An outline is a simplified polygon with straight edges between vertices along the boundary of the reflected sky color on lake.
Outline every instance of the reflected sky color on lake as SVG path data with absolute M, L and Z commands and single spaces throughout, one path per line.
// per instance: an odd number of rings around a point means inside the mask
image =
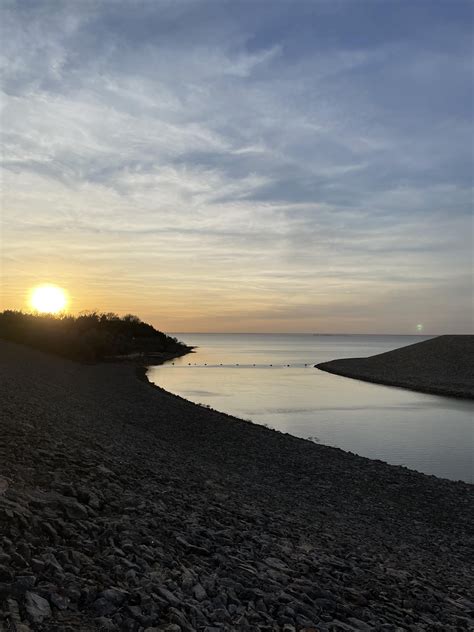
M 413 336 L 341 336 L 230 334 L 177 334 L 181 340 L 198 347 L 194 353 L 162 366 L 149 368 L 149 378 L 158 385 L 189 400 L 304 438 L 309 438 L 365 456 L 446 478 L 473 482 L 474 405 L 472 401 L 442 397 L 368 383 L 329 374 L 314 368 L 314 364 L 341 357 L 365 357 L 417 342 L 425 338 Z

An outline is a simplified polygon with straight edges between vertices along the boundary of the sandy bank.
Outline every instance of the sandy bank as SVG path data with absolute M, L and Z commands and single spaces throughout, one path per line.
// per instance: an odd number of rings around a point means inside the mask
M 474 398 L 474 336 L 466 335 L 444 335 L 388 352 L 365 358 L 339 359 L 315 365 L 321 370 L 347 377 L 434 394 L 466 398 Z
M 474 604 L 468 591 L 473 582 L 472 563 L 473 486 L 427 476 L 286 435 L 194 405 L 136 378 L 134 367 L 125 365 L 84 366 L 0 341 L 0 629 L 60 631 L 96 630 L 241 631 L 289 632 L 312 629 L 322 632 L 356 630 L 402 631 L 435 630 L 468 630 L 474 623 Z

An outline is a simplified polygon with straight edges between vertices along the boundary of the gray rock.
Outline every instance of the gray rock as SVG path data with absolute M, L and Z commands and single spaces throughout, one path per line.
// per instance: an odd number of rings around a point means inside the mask
M 35 593 L 31 592 L 26 592 L 25 599 L 25 610 L 30 621 L 35 624 L 41 624 L 43 620 L 52 616 L 51 608 L 49 603 L 46 599 Z
M 60 501 L 64 512 L 70 520 L 84 520 L 88 518 L 88 513 L 86 508 L 82 504 L 71 498 L 65 497 Z
M 95 622 L 97 626 L 98 630 L 105 632 L 113 632 L 117 630 L 117 626 L 115 624 L 110 618 L 104 617 L 103 616 L 95 619 Z
M 333 629 L 342 632 L 353 632 L 358 629 L 339 620 L 334 619 L 329 625 L 330 629 Z
M 355 628 L 364 632 L 369 632 L 373 629 L 372 626 L 365 622 L 357 618 L 353 617 L 349 617 L 348 622 Z
M 94 601 L 92 607 L 95 613 L 99 616 L 105 616 L 113 614 L 117 610 L 119 606 L 106 599 L 102 597 Z
M 40 573 L 44 570 L 45 564 L 43 561 L 36 557 L 32 557 L 31 560 L 31 567 L 34 571 L 36 573 Z
M 278 571 L 286 573 L 290 572 L 291 569 L 283 562 L 280 559 L 272 557 L 269 557 L 264 560 L 267 565 L 271 568 Z
M 58 538 L 58 534 L 56 530 L 49 522 L 42 522 L 42 527 L 45 532 L 51 539 L 55 540 Z
M 179 599 L 171 592 L 163 586 L 156 586 L 155 589 L 157 593 L 171 605 L 174 606 L 178 606 L 180 603 Z
M 21 568 L 21 569 L 25 568 L 25 567 L 27 563 L 24 557 L 17 552 L 13 551 L 15 552 L 12 552 L 12 563 L 17 567 Z
M 16 576 L 15 581 L 12 588 L 16 595 L 23 595 L 28 591 L 32 590 L 36 583 L 36 577 L 32 575 L 26 575 L 24 576 Z
M 17 548 L 18 548 L 18 552 L 22 555 L 25 560 L 29 561 L 31 558 L 31 548 L 26 542 L 22 542 Z
M 186 591 L 190 590 L 193 586 L 195 581 L 194 576 L 189 569 L 185 569 L 181 577 L 181 584 L 182 588 Z
M 96 468 L 97 472 L 106 477 L 115 476 L 114 472 L 102 464 L 101 464 Z
M 81 591 L 79 587 L 74 582 L 73 584 L 69 584 L 66 589 L 66 592 L 68 596 L 71 600 L 72 602 L 77 603 L 79 600 L 81 596 Z
M 185 632 L 189 632 L 193 629 L 184 613 L 178 609 L 174 607 L 170 607 L 168 613 L 169 618 L 171 623 L 178 624 Z
M 70 599 L 66 596 L 62 596 L 55 592 L 51 592 L 49 596 L 50 603 L 55 607 L 59 609 L 59 610 L 63 610 L 67 609 L 70 603 Z
M 13 576 L 11 570 L 5 565 L 0 565 L 0 582 L 10 582 L 13 580 Z
M 206 591 L 201 584 L 197 583 L 193 588 L 193 594 L 196 600 L 201 601 L 202 601 L 207 598 L 207 593 Z
M 55 573 L 61 576 L 63 575 L 63 569 L 61 565 L 53 553 L 48 553 L 45 557 L 45 561 L 50 569 L 53 569 Z
M 227 609 L 223 608 L 220 608 L 216 610 L 211 614 L 210 619 L 214 622 L 225 622 L 230 620 L 231 618 Z
M 191 553 L 195 553 L 198 555 L 202 555 L 206 556 L 210 555 L 210 551 L 206 548 L 201 546 L 197 546 L 190 543 L 184 538 L 181 536 L 177 536 L 176 541 L 184 547 Z
M 115 605 L 120 606 L 126 599 L 129 594 L 128 592 L 118 588 L 112 587 L 103 591 L 99 594 L 99 598 L 103 598 L 109 602 Z

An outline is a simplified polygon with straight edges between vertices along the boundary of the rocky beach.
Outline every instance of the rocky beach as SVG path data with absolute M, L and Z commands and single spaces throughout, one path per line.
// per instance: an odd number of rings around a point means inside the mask
M 179 632 L 257 631 L 280 632 L 335 632 L 356 631 L 415 632 L 419 630 L 455 632 L 474 629 L 473 564 L 474 486 L 440 479 L 286 435 L 191 403 L 150 384 L 129 363 L 85 365 L 0 340 L 0 632 L 73 632 L 80 631 Z

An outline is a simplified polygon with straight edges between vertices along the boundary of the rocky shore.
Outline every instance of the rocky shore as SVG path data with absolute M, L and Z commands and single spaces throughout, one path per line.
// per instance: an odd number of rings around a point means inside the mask
M 444 335 L 391 351 L 366 358 L 355 358 L 339 359 L 315 365 L 319 369 L 342 376 L 429 393 L 465 398 L 474 398 L 474 335 Z
M 282 434 L 193 404 L 137 379 L 133 365 L 84 366 L 10 343 L 0 342 L 0 628 L 1 632 L 162 631 L 172 632 L 265 631 L 271 632 L 420 631 L 461 631 L 474 629 L 473 562 L 474 486 L 438 479 Z

